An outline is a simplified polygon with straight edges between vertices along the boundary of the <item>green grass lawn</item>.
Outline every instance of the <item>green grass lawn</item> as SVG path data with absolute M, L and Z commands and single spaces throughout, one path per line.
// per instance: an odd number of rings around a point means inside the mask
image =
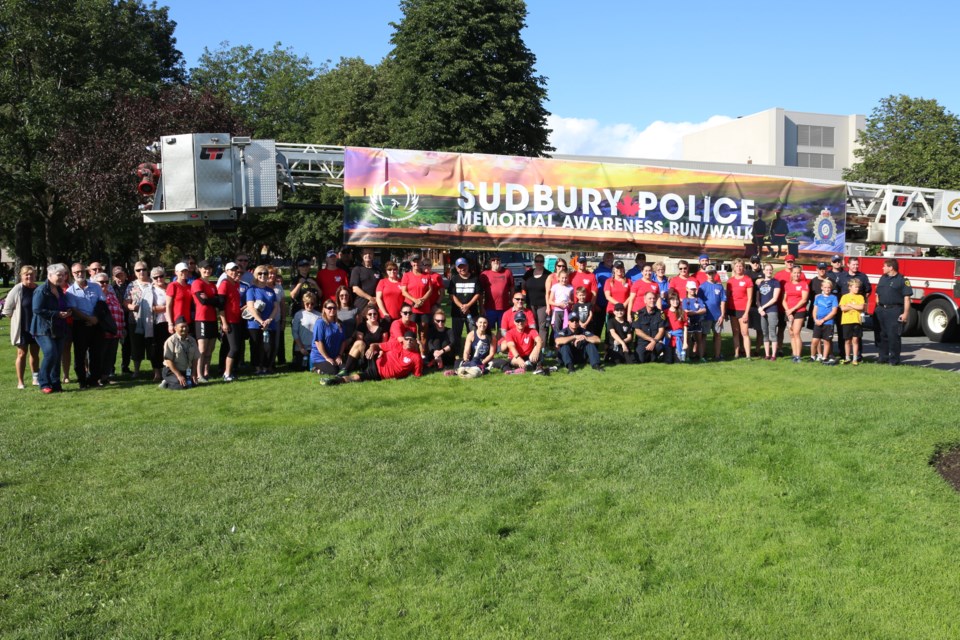
M 289 638 L 955 638 L 960 636 L 956 564 L 960 555 L 960 497 L 927 464 L 937 447 L 960 440 L 960 379 L 955 374 L 910 367 L 792 365 L 790 361 L 630 367 L 546 377 L 495 375 L 472 381 L 439 377 L 325 388 L 314 375 L 290 374 L 171 394 L 147 383 L 50 396 L 15 389 L 11 348 L 4 330 L 0 350 L 0 636 L 14 638 L 82 637 Z

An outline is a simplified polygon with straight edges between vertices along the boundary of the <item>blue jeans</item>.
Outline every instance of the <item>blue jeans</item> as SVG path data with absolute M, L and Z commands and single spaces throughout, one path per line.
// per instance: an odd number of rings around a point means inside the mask
M 61 358 L 64 342 L 64 337 L 52 337 L 48 335 L 39 335 L 35 337 L 42 351 L 43 356 L 40 365 L 38 375 L 38 383 L 41 388 L 51 388 L 57 390 L 62 390 L 60 375 Z

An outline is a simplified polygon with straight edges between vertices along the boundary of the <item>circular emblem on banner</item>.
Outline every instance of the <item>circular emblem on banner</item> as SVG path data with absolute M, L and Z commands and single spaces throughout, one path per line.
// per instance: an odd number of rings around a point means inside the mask
M 960 220 L 960 199 L 955 199 L 948 204 L 947 209 L 947 217 L 951 220 Z
M 375 187 L 373 193 L 369 199 L 369 210 L 373 215 L 389 221 L 404 221 L 410 219 L 417 213 L 419 200 L 416 190 L 400 180 L 388 180 Z
M 815 228 L 815 239 L 821 243 L 832 243 L 836 237 L 836 225 L 832 218 L 827 217 L 823 217 L 817 220 Z

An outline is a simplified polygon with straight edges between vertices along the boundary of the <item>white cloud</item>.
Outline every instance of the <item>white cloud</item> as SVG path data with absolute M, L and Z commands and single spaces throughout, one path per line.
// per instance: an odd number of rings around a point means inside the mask
M 682 159 L 682 139 L 684 135 L 733 120 L 729 116 L 715 115 L 701 123 L 655 121 L 641 131 L 631 124 L 603 125 L 595 119 L 568 118 L 550 114 L 546 123 L 553 130 L 549 140 L 559 154 L 607 156 L 658 159 Z

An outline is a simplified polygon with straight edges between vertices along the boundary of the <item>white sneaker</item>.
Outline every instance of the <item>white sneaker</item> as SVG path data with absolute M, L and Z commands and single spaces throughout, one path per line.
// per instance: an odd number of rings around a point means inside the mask
M 158 386 L 159 389 L 165 389 L 169 386 L 168 385 L 166 380 L 164 380 L 160 382 Z
M 32 385 L 35 386 L 39 386 L 39 374 L 37 373 L 33 373 L 32 376 Z

